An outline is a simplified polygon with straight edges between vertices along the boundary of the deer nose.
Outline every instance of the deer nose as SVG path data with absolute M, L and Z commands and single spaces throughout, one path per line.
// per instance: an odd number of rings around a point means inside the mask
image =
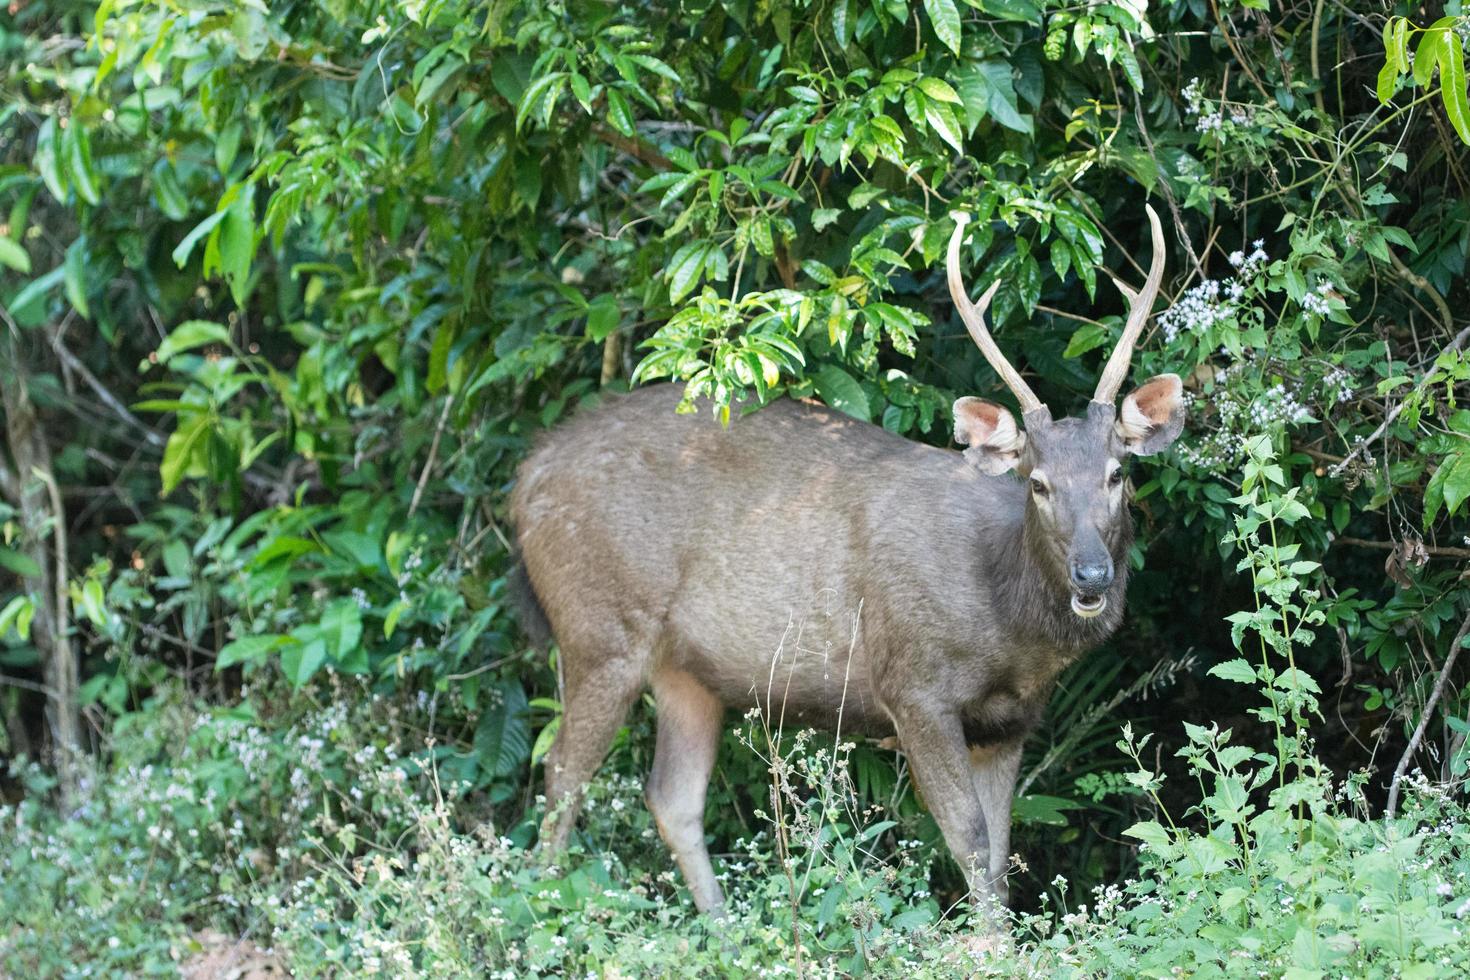
M 1073 561 L 1071 565 L 1071 578 L 1075 587 L 1081 591 L 1095 595 L 1100 593 L 1110 586 L 1113 580 L 1114 572 L 1111 560 L 1103 562 L 1089 561 Z

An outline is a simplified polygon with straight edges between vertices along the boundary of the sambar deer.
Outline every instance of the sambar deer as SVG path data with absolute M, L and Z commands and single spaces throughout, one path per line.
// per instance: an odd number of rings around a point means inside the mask
M 999 282 L 972 305 L 962 281 L 959 258 L 967 216 L 958 214 L 947 252 L 948 288 L 970 334 L 1019 403 L 1025 429 L 997 402 L 962 396 L 953 405 L 954 435 L 963 453 L 918 444 L 827 408 L 794 400 L 778 401 L 722 427 L 701 416 L 675 414 L 681 391 L 666 384 L 615 397 L 552 431 L 522 465 L 510 500 L 522 567 L 518 569 L 528 633 L 549 632 L 559 643 L 564 715 L 547 761 L 542 847 L 559 854 L 569 839 L 583 794 L 636 698 L 651 686 L 657 707 L 656 749 L 645 798 L 701 912 L 719 914 L 724 905 L 702 829 L 706 797 L 726 709 L 758 707 L 797 723 L 880 737 L 896 736 L 923 797 L 975 896 L 1005 900 L 1012 799 L 1024 737 L 1038 724 L 1060 670 L 1113 633 L 1122 620 L 1132 524 L 1125 498 L 1124 460 L 1164 450 L 1182 431 L 1182 385 L 1177 375 L 1156 375 L 1113 407 L 1164 274 L 1163 232 L 1150 206 L 1154 259 L 1139 293 L 1116 281 L 1131 308 L 1084 417 L 1055 420 L 994 343 L 983 318 Z

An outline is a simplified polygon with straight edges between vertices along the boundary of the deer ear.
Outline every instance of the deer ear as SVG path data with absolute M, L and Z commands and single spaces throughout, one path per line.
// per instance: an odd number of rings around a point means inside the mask
M 1151 455 L 1166 449 L 1181 434 L 1185 415 L 1182 381 L 1175 373 L 1154 376 L 1124 398 L 1118 420 L 1115 424 L 1116 430 L 1127 452 L 1137 455 Z
M 983 472 L 993 475 L 1007 471 L 1015 466 L 1026 443 L 1026 434 L 1019 430 L 1011 413 L 1001 405 L 975 397 L 961 397 L 953 405 L 955 441 L 968 447 L 964 452 L 965 458 Z

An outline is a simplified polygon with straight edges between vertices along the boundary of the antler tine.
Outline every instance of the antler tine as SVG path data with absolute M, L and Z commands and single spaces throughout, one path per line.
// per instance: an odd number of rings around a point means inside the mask
M 1150 315 L 1162 282 L 1165 262 L 1164 236 L 1160 220 L 1154 209 L 1146 203 L 1145 208 L 1151 226 L 1153 253 L 1152 264 L 1143 288 L 1136 292 L 1114 277 L 1113 282 L 1129 303 L 1130 311 L 1120 340 L 1107 361 L 1092 400 L 1103 404 L 1112 405 L 1128 372 L 1133 351 L 1143 327 Z
M 1002 354 L 985 324 L 984 315 L 1000 284 L 999 279 L 982 295 L 977 305 L 970 301 L 961 275 L 959 254 L 969 216 L 961 212 L 954 212 L 950 215 L 957 224 L 948 245 L 946 264 L 947 278 L 950 294 L 972 338 L 993 368 L 1016 397 L 1023 416 L 1044 407 L 1021 376 Z

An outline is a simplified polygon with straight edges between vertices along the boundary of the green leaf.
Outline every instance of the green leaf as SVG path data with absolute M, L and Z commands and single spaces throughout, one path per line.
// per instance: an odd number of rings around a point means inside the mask
M 31 556 L 0 545 L 0 568 L 4 568 L 17 576 L 24 578 L 30 578 L 39 577 L 42 573 L 42 569 Z M 0 635 L 5 631 L 0 630 Z
M 963 131 L 952 107 L 947 104 L 926 100 L 924 108 L 925 120 L 943 140 L 958 152 L 963 153 Z
M 1144 821 L 1133 825 L 1122 832 L 1124 836 L 1135 838 L 1156 848 L 1167 848 L 1171 843 L 1168 831 L 1155 821 Z
M 179 353 L 212 343 L 225 344 L 230 340 L 229 330 L 220 324 L 199 320 L 189 320 L 179 325 L 161 342 L 156 352 L 157 363 L 165 366 L 171 358 Z
M 64 276 L 64 289 L 68 300 L 77 313 L 87 320 L 91 318 L 87 297 L 86 270 L 86 238 L 82 235 L 68 247 L 63 264 Z
M 1254 684 L 1257 680 L 1256 670 L 1250 663 L 1243 659 L 1237 658 L 1214 665 L 1208 670 L 1207 674 L 1223 679 L 1245 684 Z
M 193 468 L 202 447 L 203 441 L 211 429 L 210 417 L 202 412 L 189 417 L 168 439 L 160 466 L 160 474 L 163 494 L 167 495 L 175 489 L 189 470 Z
M 63 156 L 72 187 L 77 191 L 78 196 L 95 207 L 100 201 L 98 177 L 91 157 L 89 136 L 85 127 L 73 119 L 72 124 L 65 129 L 61 140 Z
M 953 0 L 924 0 L 924 6 L 936 35 L 956 56 L 960 53 L 961 35 L 961 24 L 960 15 Z
M 281 663 L 284 674 L 293 687 L 298 689 L 305 685 L 325 663 L 327 655 L 326 645 L 322 640 L 317 639 L 306 643 L 295 643 L 284 650 L 281 657 Z
M 59 202 L 65 204 L 67 199 L 68 187 L 66 177 L 61 168 L 61 154 L 58 150 L 58 142 L 56 120 L 55 116 L 48 116 L 37 131 L 36 147 L 32 159 L 33 164 L 52 196 Z
M 811 377 L 818 396 L 828 405 L 840 411 L 865 421 L 871 420 L 872 412 L 866 393 L 860 384 L 848 373 L 836 365 L 826 364 Z
M 703 241 L 687 243 L 677 250 L 667 266 L 666 274 L 669 285 L 670 302 L 677 304 L 697 285 L 700 273 L 704 266 L 709 243 Z
M 918 87 L 931 99 L 946 103 L 963 104 L 959 96 L 949 84 L 941 79 L 934 77 L 922 77 L 917 82 Z
M 226 212 L 220 211 L 211 215 L 203 220 L 191 230 L 173 251 L 171 257 L 179 268 L 183 268 L 197 243 L 208 234 L 224 220 Z
M 1451 516 L 1456 514 L 1461 504 L 1470 494 L 1470 453 L 1463 453 L 1456 456 L 1454 463 L 1443 482 L 1443 497 L 1447 513 Z
M 1376 85 L 1376 96 L 1381 105 L 1389 102 L 1395 93 L 1400 72 L 1392 61 L 1386 61 L 1379 73 Z
M 231 642 L 221 648 L 215 662 L 215 670 L 219 671 L 243 663 L 261 663 L 270 652 L 298 643 L 292 637 L 281 635 L 267 635 L 265 636 L 248 636 Z
M 518 680 L 506 680 L 497 687 L 499 695 L 482 714 L 473 739 L 474 750 L 482 770 L 494 777 L 505 777 L 515 773 L 530 755 L 531 748 L 527 701 L 525 693 Z
M 1443 55 L 1441 66 L 1442 97 L 1448 118 L 1462 142 L 1470 146 L 1470 98 L 1467 94 L 1467 84 L 1463 46 L 1461 39 L 1454 31 L 1446 30 L 1442 47 Z
M 9 305 L 9 310 L 12 315 L 19 315 L 63 280 L 64 268 L 59 266 L 41 277 L 33 280 L 15 294 Z
M 13 628 L 22 641 L 28 640 L 31 622 L 34 616 L 34 603 L 27 595 L 16 595 L 0 611 L 0 638 Z
M 220 266 L 229 286 L 232 297 L 238 306 L 243 306 L 248 295 L 249 275 L 257 243 L 256 231 L 252 213 L 252 194 L 247 192 L 240 195 L 227 211 L 219 232 L 219 244 Z
M 617 329 L 621 319 L 621 312 L 615 297 L 611 294 L 603 294 L 595 299 L 588 308 L 586 331 L 588 338 L 599 343 Z
M 1429 82 L 1441 56 L 1444 32 L 1438 31 L 1425 31 L 1416 49 L 1413 64 L 1413 76 L 1416 87 L 1425 87 Z
M 609 89 L 607 93 L 608 112 L 607 117 L 613 128 L 626 137 L 633 138 L 636 134 L 636 123 L 631 106 L 626 97 L 620 92 L 614 89 Z
M 30 257 L 24 248 L 9 237 L 0 236 L 0 263 L 24 275 L 29 275 L 32 268 Z
M 359 647 L 363 630 L 360 609 L 353 598 L 342 598 L 332 603 L 323 614 L 320 624 L 321 634 L 329 653 L 338 660 L 344 660 Z

